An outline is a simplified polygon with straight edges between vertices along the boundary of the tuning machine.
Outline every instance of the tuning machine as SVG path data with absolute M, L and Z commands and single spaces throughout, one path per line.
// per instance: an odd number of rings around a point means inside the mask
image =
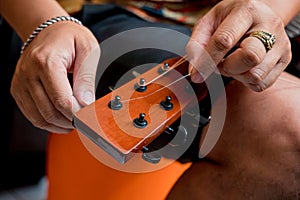
M 111 100 L 108 105 L 110 109 L 111 108 L 113 110 L 120 110 L 123 106 L 123 105 L 120 100 L 121 100 L 121 97 L 117 95 L 116 97 L 115 95 L 115 99 Z
M 138 118 L 135 118 L 133 121 L 134 126 L 138 128 L 145 128 L 148 124 L 147 120 L 145 118 L 146 115 L 144 113 L 140 113 Z
M 143 147 L 142 152 L 143 152 L 142 155 L 142 159 L 150 163 L 155 164 L 159 163 L 162 157 L 162 154 L 160 150 L 150 149 L 147 147 Z
M 169 68 L 169 64 L 168 63 L 164 63 L 158 70 L 158 73 L 161 74 L 165 73 Z
M 170 101 L 172 100 L 171 96 L 166 96 L 165 100 L 164 100 L 160 102 L 160 106 L 165 110 L 168 111 L 173 109 L 173 103 Z
M 146 81 L 144 78 L 141 78 L 139 82 L 134 85 L 134 89 L 139 92 L 143 92 L 146 91 L 147 88 Z

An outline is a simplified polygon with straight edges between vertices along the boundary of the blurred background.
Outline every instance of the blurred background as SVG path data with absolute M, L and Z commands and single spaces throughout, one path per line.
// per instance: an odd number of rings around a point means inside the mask
M 16 35 L 4 20 L 0 18 L 0 61 L 1 65 L 0 70 L 0 120 L 0 191 L 0 199 L 7 200 L 12 199 L 6 194 L 11 193 L 12 194 L 22 188 L 23 189 L 31 186 L 38 185 L 41 181 L 45 184 L 45 158 L 47 139 L 47 132 L 41 130 L 34 127 L 23 117 L 10 94 L 10 85 L 19 52 L 18 49 L 22 43 Z M 22 194 L 18 194 L 15 199 L 21 200 L 24 199 L 29 199 L 34 200 L 39 198 L 30 198 L 30 194 L 24 195 L 28 197 L 23 199 Z M 30 192 L 26 190 L 22 192 Z

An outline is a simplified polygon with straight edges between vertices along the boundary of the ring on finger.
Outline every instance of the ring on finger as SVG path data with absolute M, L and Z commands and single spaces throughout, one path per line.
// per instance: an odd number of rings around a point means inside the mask
M 267 52 L 272 49 L 276 41 L 276 38 L 274 34 L 269 33 L 265 31 L 254 31 L 249 34 L 249 37 L 254 37 L 259 39 L 263 44 L 264 45 Z

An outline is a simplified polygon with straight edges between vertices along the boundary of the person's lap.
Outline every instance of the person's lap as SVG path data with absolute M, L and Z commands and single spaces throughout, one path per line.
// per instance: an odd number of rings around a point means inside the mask
M 194 199 L 299 199 L 300 183 L 300 105 L 299 101 L 300 97 L 300 80 L 284 72 L 278 81 L 269 89 L 262 93 L 256 93 L 249 90 L 235 80 L 226 86 L 227 104 L 227 114 L 224 127 L 221 136 L 216 145 L 207 157 L 212 162 L 206 161 L 194 163 L 190 169 L 181 177 L 169 195 L 170 199 L 176 198 L 181 199 L 187 194 Z

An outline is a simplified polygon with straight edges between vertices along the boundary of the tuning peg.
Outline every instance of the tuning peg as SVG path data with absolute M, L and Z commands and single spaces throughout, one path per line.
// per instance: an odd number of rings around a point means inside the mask
M 146 127 L 148 123 L 146 119 L 145 118 L 146 115 L 144 113 L 140 113 L 139 117 L 134 119 L 133 122 L 134 122 L 133 124 L 138 128 L 144 128 Z
M 168 63 L 164 63 L 158 70 L 158 73 L 161 74 L 165 72 L 169 69 L 169 64 Z
M 113 110 L 119 110 L 121 109 L 123 105 L 120 100 L 121 100 L 121 97 L 117 95 L 116 97 L 115 95 L 115 99 L 111 100 L 108 105 L 110 109 L 111 108 Z
M 167 111 L 173 109 L 173 103 L 171 102 L 172 98 L 170 96 L 166 96 L 165 100 L 160 102 L 160 104 L 163 109 Z
M 185 127 L 181 125 L 179 126 L 178 127 L 176 131 L 175 130 L 173 131 L 177 133 L 176 134 L 175 138 L 169 143 L 170 146 L 175 147 L 179 146 L 179 147 L 183 145 L 187 142 L 188 138 L 188 133 Z
M 138 84 L 137 82 L 134 86 L 135 90 L 139 92 L 142 92 L 146 91 L 147 87 L 146 84 L 146 80 L 143 78 L 141 78 Z
M 160 151 L 158 150 L 154 151 L 150 151 L 150 149 L 146 147 L 143 147 L 142 150 L 143 154 L 142 152 L 142 159 L 150 163 L 155 164 L 159 163 L 162 157 L 162 155 Z

